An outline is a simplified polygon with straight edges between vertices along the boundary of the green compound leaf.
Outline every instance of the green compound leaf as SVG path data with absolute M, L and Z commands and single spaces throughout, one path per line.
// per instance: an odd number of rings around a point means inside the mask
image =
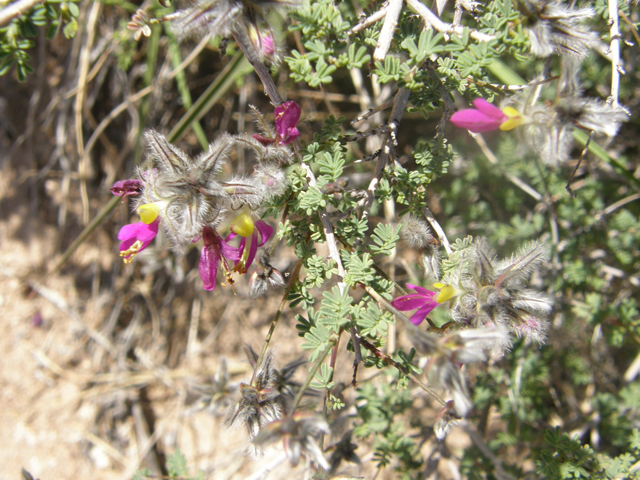
M 399 232 L 401 228 L 400 226 L 395 227 L 382 223 L 378 223 L 372 234 L 371 238 L 374 244 L 368 246 L 369 250 L 374 254 L 391 255 L 399 238 Z
M 341 327 L 346 327 L 351 321 L 350 316 L 353 300 L 346 288 L 341 292 L 339 286 L 334 286 L 331 291 L 327 291 L 323 292 L 323 300 L 320 308 L 321 318 L 321 324 L 333 332 L 338 333 Z
M 344 254 L 346 273 L 344 280 L 348 286 L 355 286 L 359 284 L 369 285 L 375 279 L 375 271 L 373 267 L 374 263 L 370 254 L 364 253 L 361 258 L 358 253 Z
M 329 176 L 329 181 L 334 181 L 341 177 L 345 163 L 344 153 L 340 150 L 338 150 L 332 155 L 328 152 L 323 152 L 319 155 L 318 164 L 320 173 Z
M 304 335 L 306 341 L 301 348 L 307 350 L 312 350 L 309 357 L 309 362 L 313 362 L 318 356 L 326 350 L 330 342 L 330 332 L 328 328 L 321 324 L 316 325 L 318 326 L 311 327 L 308 333 Z
M 315 377 L 315 381 L 310 384 L 311 388 L 319 390 L 324 389 L 330 389 L 335 386 L 335 382 L 332 381 L 333 373 L 333 368 L 329 367 L 326 363 L 323 363 L 320 368 Z

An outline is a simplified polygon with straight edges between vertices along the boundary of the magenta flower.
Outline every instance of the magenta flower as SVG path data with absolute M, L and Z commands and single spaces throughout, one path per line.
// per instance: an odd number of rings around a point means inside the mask
M 477 98 L 472 102 L 476 109 L 464 109 L 453 114 L 451 118 L 451 123 L 458 127 L 466 129 L 474 133 L 480 133 L 499 129 L 505 131 L 510 130 L 523 123 L 524 119 L 523 115 L 515 109 L 511 107 L 507 107 L 502 110 L 481 98 Z
M 285 145 L 289 144 L 299 137 L 300 133 L 296 127 L 301 115 L 301 107 L 294 101 L 287 101 L 275 108 L 275 120 L 276 130 L 281 144 Z
M 271 57 L 276 51 L 276 45 L 273 37 L 270 33 L 261 37 L 261 45 L 263 54 L 267 57 Z
M 428 314 L 440 304 L 437 302 L 438 292 L 434 292 L 418 286 L 407 283 L 407 287 L 416 291 L 418 293 L 402 296 L 395 299 L 391 302 L 393 307 L 400 311 L 408 311 L 418 309 L 418 311 L 409 319 L 414 325 L 418 325 L 424 321 Z
M 262 247 L 270 238 L 275 230 L 264 221 L 259 220 L 252 223 L 255 228 L 247 228 L 247 224 L 241 225 L 237 228 L 231 225 L 231 232 L 226 239 L 227 242 L 239 235 L 242 237 L 239 245 L 240 257 L 236 262 L 234 270 L 242 274 L 246 273 L 248 269 L 251 265 L 255 257 L 258 247 Z M 239 216 L 249 216 L 244 213 Z M 247 222 L 245 218 L 242 218 L 243 222 Z
M 140 194 L 143 188 L 143 183 L 141 180 L 133 179 L 128 179 L 126 180 L 122 180 L 114 183 L 110 190 L 113 195 L 118 196 L 122 196 L 124 200 L 128 196 L 136 195 Z
M 120 246 L 120 255 L 123 259 L 125 263 L 131 263 L 135 255 L 146 248 L 158 233 L 159 220 L 158 218 L 149 224 L 140 222 L 123 226 L 119 232 L 118 239 L 122 242 Z
M 214 291 L 216 284 L 216 276 L 220 262 L 222 262 L 227 279 L 230 279 L 230 273 L 225 260 L 226 259 L 237 261 L 241 258 L 241 254 L 240 249 L 230 246 L 220 237 L 216 231 L 205 225 L 202 236 L 204 243 L 199 264 L 199 273 L 202 280 L 204 289 L 210 291 Z

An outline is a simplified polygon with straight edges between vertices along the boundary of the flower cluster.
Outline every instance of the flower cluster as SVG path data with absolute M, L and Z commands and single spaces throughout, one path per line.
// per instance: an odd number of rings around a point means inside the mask
M 443 262 L 444 273 L 440 282 L 434 284 L 435 291 L 411 284 L 406 285 L 417 293 L 397 297 L 392 302 L 393 307 L 401 311 L 417 310 L 410 318 L 411 324 L 418 325 L 438 306 L 448 304 L 450 317 L 461 326 L 461 330 L 440 337 L 410 326 L 413 342 L 417 349 L 429 356 L 429 364 L 426 368 L 430 381 L 453 392 L 453 404 L 442 413 L 444 421 L 439 427 L 439 435 L 444 436 L 452 420 L 451 411 L 463 418 L 473 407 L 461 365 L 486 360 L 486 351 L 491 350 L 499 354 L 510 346 L 509 331 L 520 337 L 528 338 L 539 343 L 544 342 L 547 323 L 545 317 L 550 313 L 551 303 L 545 295 L 526 287 L 526 281 L 533 272 L 547 260 L 547 251 L 543 246 L 533 242 L 509 259 L 498 260 L 484 238 L 456 243 L 448 261 Z
M 294 101 L 276 109 L 276 132 L 283 132 L 277 145 L 265 145 L 244 135 L 234 136 L 223 134 L 210 145 L 207 151 L 193 159 L 167 141 L 165 137 L 154 131 L 148 131 L 145 135 L 149 148 L 151 169 L 138 171 L 139 179 L 119 181 L 112 188 L 112 193 L 121 197 L 136 196 L 135 206 L 141 221 L 123 227 L 118 236 L 121 241 L 120 254 L 129 264 L 136 254 L 145 249 L 158 233 L 159 225 L 163 225 L 175 249 L 180 251 L 186 246 L 202 238 L 203 244 L 199 271 L 205 290 L 215 289 L 217 271 L 222 266 L 227 282 L 232 283 L 232 273 L 245 274 L 253 262 L 258 248 L 264 246 L 273 234 L 273 228 L 263 221 L 254 218 L 261 205 L 270 198 L 281 194 L 286 188 L 286 177 L 281 167 L 292 155 L 284 138 L 291 138 L 297 130 L 295 126 L 301 110 Z M 253 148 L 258 161 L 253 175 L 234 177 L 228 180 L 220 180 L 222 166 L 236 146 Z M 241 210 L 229 223 L 230 234 L 224 239 L 215 229 L 227 222 L 230 212 Z M 275 277 L 267 284 L 282 285 L 282 281 Z M 236 237 L 241 237 L 237 248 L 230 244 Z M 295 118 L 286 112 L 297 109 Z M 232 269 L 226 261 L 236 262 Z M 267 125 L 260 115 L 259 122 Z
M 455 291 L 450 300 L 450 315 L 456 322 L 475 327 L 485 327 L 504 326 L 519 337 L 525 337 L 540 343 L 545 340 L 547 323 L 546 316 L 551 312 L 551 302 L 546 296 L 526 286 L 526 281 L 535 270 L 548 260 L 547 248 L 533 241 L 527 245 L 509 259 L 498 260 L 485 239 L 475 239 L 467 248 L 455 251 L 450 259 L 455 267 L 451 266 L 443 276 L 442 283 L 451 286 Z

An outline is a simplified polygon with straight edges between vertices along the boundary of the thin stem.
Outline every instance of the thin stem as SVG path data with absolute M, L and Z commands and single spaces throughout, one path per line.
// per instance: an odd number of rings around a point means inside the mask
M 586 143 L 584 148 L 579 158 L 577 163 L 570 176 L 565 187 L 565 188 L 570 195 L 575 198 L 576 194 L 571 187 L 573 180 L 582 162 L 588 151 L 589 146 L 594 136 L 595 132 L 596 131 L 592 131 L 589 136 Z
M 333 382 L 335 368 L 340 340 L 343 332 L 342 326 L 339 331 L 337 339 L 333 347 L 329 365 L 331 369 L 331 372 L 329 378 L 329 382 Z M 325 391 L 325 396 L 323 404 L 323 414 L 326 418 L 328 414 L 327 402 L 331 394 L 331 389 L 327 388 Z M 324 449 L 324 434 L 321 432 L 319 440 L 319 445 L 322 450 Z
M 409 371 L 402 365 L 397 362 L 390 356 L 382 352 L 364 338 L 360 336 L 359 341 L 362 346 L 389 365 L 393 366 L 405 375 L 413 380 L 417 385 L 434 398 L 443 406 L 446 406 L 446 401 L 439 396 L 432 388 L 425 384 L 413 373 Z
M 619 11 L 618 0 L 608 0 L 609 20 L 611 26 L 610 29 L 610 48 L 612 68 L 611 87 L 611 98 L 614 106 L 618 106 L 619 97 L 620 75 L 625 74 L 620 57 L 620 38 L 621 36 L 619 28 Z
M 400 88 L 395 96 L 393 106 L 388 123 L 390 128 L 389 132 L 385 134 L 382 140 L 382 153 L 378 157 L 373 177 L 366 192 L 367 198 L 361 219 L 367 221 L 375 198 L 375 193 L 383 172 L 391 156 L 391 152 L 395 147 L 394 142 L 396 130 L 400 122 L 409 98 L 411 91 L 405 88 Z M 362 238 L 356 240 L 355 247 L 362 243 Z M 393 137 L 391 133 L 393 130 Z
M 530 186 L 514 175 L 502 169 L 497 158 L 493 152 L 492 152 L 481 134 L 476 134 L 474 138 L 476 142 L 484 154 L 491 163 L 499 168 L 502 174 L 510 181 L 519 188 L 532 197 L 537 201 L 542 201 L 543 196 Z
M 309 387 L 321 365 L 330 351 L 336 344 L 336 338 L 332 338 L 329 342 L 327 346 L 323 352 L 316 360 L 304 383 L 296 395 L 291 408 L 291 415 L 296 410 L 305 392 Z
M 263 361 L 269 346 L 271 338 L 286 304 L 287 299 L 297 280 L 302 264 L 302 259 L 299 259 L 290 278 L 277 311 L 272 321 L 264 343 L 263 347 L 256 363 L 256 365 L 250 384 L 254 385 L 256 374 L 260 367 Z
M 444 231 L 429 208 L 425 207 L 423 209 L 423 214 L 430 224 L 438 236 L 445 249 L 449 257 L 452 253 L 452 249 L 447 237 Z
M 240 49 L 244 54 L 247 60 L 250 62 L 261 81 L 264 87 L 265 94 L 269 97 L 273 105 L 276 106 L 282 103 L 282 99 L 279 94 L 276 86 L 269 71 L 261 60 L 257 59 L 253 53 L 253 46 L 246 40 L 249 38 L 249 34 L 246 30 L 233 35 Z
M 387 310 L 405 322 L 410 322 L 408 317 L 407 317 L 402 313 L 398 310 L 375 290 L 371 286 L 364 286 L 365 291 L 379 303 L 383 305 Z

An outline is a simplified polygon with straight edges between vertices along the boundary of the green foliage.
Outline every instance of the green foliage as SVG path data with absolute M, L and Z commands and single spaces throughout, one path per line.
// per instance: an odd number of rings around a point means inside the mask
M 320 369 L 315 377 L 316 381 L 312 382 L 310 386 L 315 389 L 331 389 L 335 386 L 335 382 L 332 381 L 333 373 L 333 369 L 326 364 L 322 364 Z
M 380 468 L 388 466 L 395 457 L 399 463 L 395 468 L 399 474 L 409 473 L 419 468 L 422 464 L 422 460 L 418 453 L 418 448 L 415 442 L 406 435 L 406 426 L 395 420 L 396 415 L 400 415 L 408 410 L 411 406 L 411 396 L 408 390 L 395 388 L 390 384 L 385 383 L 380 387 L 376 387 L 372 383 L 368 383 L 358 389 L 357 406 L 357 414 L 359 422 L 354 430 L 354 434 L 358 437 L 365 438 L 375 434 L 374 449 L 374 458 Z
M 46 36 L 49 40 L 54 37 L 60 28 L 67 39 L 73 38 L 78 30 L 77 16 L 81 13 L 78 6 L 79 0 L 63 1 L 49 0 L 41 4 L 37 5 L 27 12 L 15 18 L 5 27 L 0 28 L 0 75 L 7 74 L 15 65 L 16 75 L 19 81 L 25 82 L 28 74 L 33 72 L 33 68 L 30 63 L 31 58 L 27 51 L 35 46 L 35 42 L 31 39 L 37 36 L 39 27 L 47 27 Z
M 400 226 L 393 227 L 392 225 L 387 225 L 382 223 L 378 223 L 371 236 L 373 244 L 368 247 L 370 251 L 374 254 L 391 255 L 399 238 Z

